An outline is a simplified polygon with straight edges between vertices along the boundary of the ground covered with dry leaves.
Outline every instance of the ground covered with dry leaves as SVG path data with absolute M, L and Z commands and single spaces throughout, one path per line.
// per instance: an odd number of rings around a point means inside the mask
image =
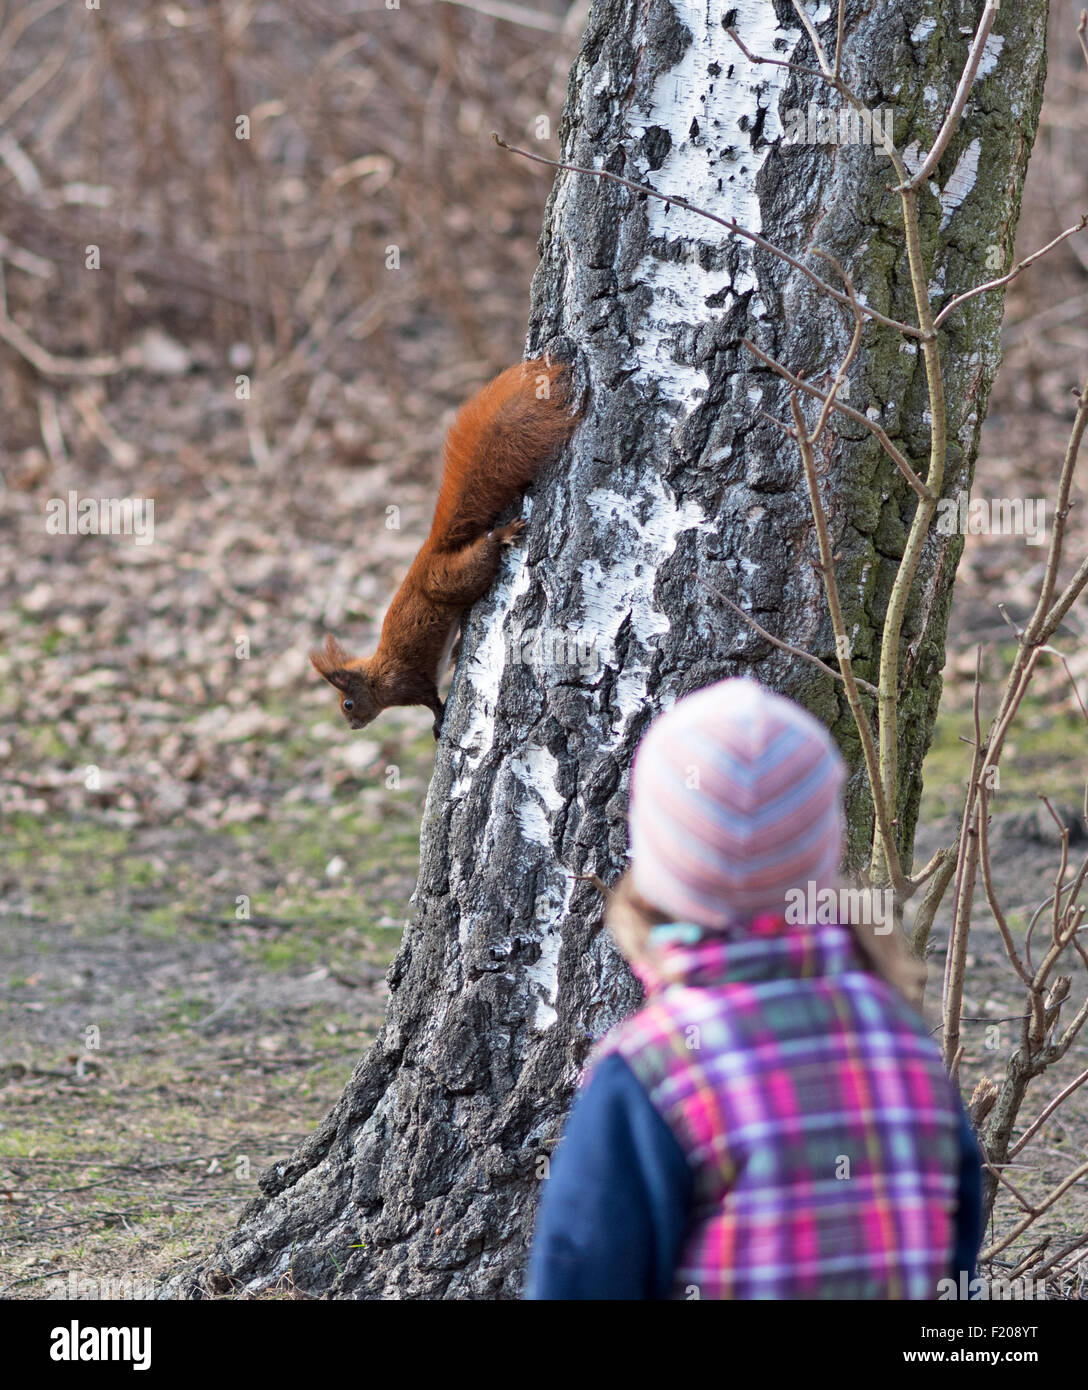
M 330 691 L 311 674 L 306 651 L 326 623 L 358 635 L 423 528 L 424 488 L 404 498 L 380 469 L 323 469 L 322 487 L 288 476 L 260 477 L 249 462 L 210 460 L 200 471 L 160 458 L 140 460 L 140 487 L 156 499 L 156 541 L 45 535 L 36 488 L 8 495 L 0 569 L 0 657 L 3 854 L 0 882 L 5 948 L 0 990 L 1 1232 L 6 1292 L 33 1292 L 62 1271 L 154 1274 L 208 1239 L 254 1194 L 256 1173 L 312 1129 L 381 1022 L 385 969 L 408 911 L 418 853 L 418 828 L 433 746 L 428 712 L 397 711 L 365 735 L 348 736 Z M 358 552 L 352 533 L 375 534 L 368 511 L 392 495 L 404 504 L 404 524 L 379 555 Z M 195 419 L 212 412 L 214 384 L 186 381 Z M 140 409 L 178 384 L 140 381 Z M 125 495 L 132 483 L 102 467 L 103 493 Z M 61 413 L 74 454 L 81 449 L 77 424 Z

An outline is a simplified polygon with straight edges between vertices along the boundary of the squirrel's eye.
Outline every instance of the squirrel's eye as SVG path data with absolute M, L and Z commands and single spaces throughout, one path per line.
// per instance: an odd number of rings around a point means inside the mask
M 349 712 L 353 710 L 354 706 L 353 700 L 349 699 L 345 699 L 343 702 L 342 707 L 344 711 Z

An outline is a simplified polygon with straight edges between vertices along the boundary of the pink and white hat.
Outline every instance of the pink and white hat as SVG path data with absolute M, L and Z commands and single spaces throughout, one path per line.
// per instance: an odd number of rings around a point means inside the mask
M 841 794 L 846 767 L 827 729 L 798 705 L 749 679 L 728 679 L 686 696 L 657 718 L 640 743 L 633 762 L 629 814 L 633 887 L 641 897 L 676 920 L 721 929 L 756 914 L 785 912 L 787 890 L 834 885 L 844 843 Z

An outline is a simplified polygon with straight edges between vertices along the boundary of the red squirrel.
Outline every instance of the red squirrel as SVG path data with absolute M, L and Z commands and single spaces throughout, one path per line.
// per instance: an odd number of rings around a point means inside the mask
M 431 529 L 394 598 L 382 626 L 378 648 L 371 658 L 351 658 L 331 634 L 322 649 L 311 653 L 311 662 L 320 675 L 339 691 L 340 710 L 354 731 L 369 725 L 386 707 L 421 704 L 435 713 L 434 736 L 439 737 L 445 707 L 438 694 L 440 667 L 450 649 L 463 612 L 487 591 L 497 571 L 502 549 L 516 543 L 526 524 L 520 519 L 491 530 L 497 515 L 529 486 L 542 466 L 568 437 L 579 418 L 570 408 L 570 380 L 567 364 L 538 359 L 509 367 L 460 408 L 445 440 L 443 474 Z

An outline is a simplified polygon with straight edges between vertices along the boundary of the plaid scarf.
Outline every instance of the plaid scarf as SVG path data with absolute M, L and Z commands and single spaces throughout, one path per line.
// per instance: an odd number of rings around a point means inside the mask
M 726 936 L 682 924 L 656 930 L 653 939 L 658 966 L 638 969 L 648 995 L 645 1006 L 610 1033 L 596 1055 L 622 1054 L 678 1140 L 694 1174 L 694 1219 L 677 1264 L 676 1298 L 743 1299 L 932 1299 L 952 1264 L 959 1169 L 958 1098 L 921 1020 L 890 986 L 866 970 L 849 930 L 837 925 L 788 926 L 781 917 L 759 917 Z

